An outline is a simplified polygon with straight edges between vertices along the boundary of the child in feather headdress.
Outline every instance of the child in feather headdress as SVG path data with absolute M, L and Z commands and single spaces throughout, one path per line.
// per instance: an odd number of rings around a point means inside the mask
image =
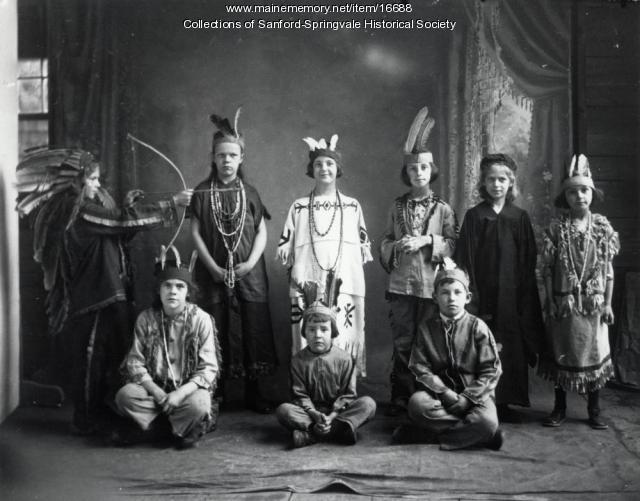
M 201 307 L 214 316 L 220 335 L 225 366 L 222 372 L 224 381 L 244 377 L 245 405 L 257 412 L 266 413 L 274 411 L 271 402 L 266 398 L 261 379 L 274 371 L 277 363 L 268 299 L 268 282 L 263 254 L 267 239 L 266 221 L 270 216 L 255 188 L 244 181 L 242 173 L 245 147 L 244 136 L 238 131 L 238 108 L 233 125 L 226 119 L 214 114 L 209 117 L 218 130 L 213 134 L 211 171 L 208 178 L 197 186 L 192 202 L 192 237 L 199 256 L 194 275 L 201 294 Z M 221 382 L 219 396 L 223 398 L 224 386 Z
M 219 373 L 219 348 L 216 341 L 216 332 L 212 317 L 190 301 L 194 289 L 190 272 L 196 259 L 194 254 L 189 267 L 182 265 L 178 251 L 172 246 L 175 260 L 168 260 L 163 246 L 159 261 L 155 264 L 158 284 L 158 296 L 153 306 L 143 311 L 136 320 L 133 343 L 122 365 L 126 378 L 126 383 L 118 392 L 115 400 L 119 412 L 138 426 L 132 428 L 123 426 L 112 434 L 112 439 L 116 445 L 125 445 L 139 441 L 160 439 L 162 428 L 156 419 L 163 415 L 170 426 L 178 448 L 194 447 L 205 433 L 215 427 L 217 416 L 217 401 L 212 407 L 212 397 Z
M 310 148 L 306 174 L 315 180 L 315 186 L 307 196 L 295 200 L 289 210 L 278 246 L 277 259 L 290 271 L 290 283 L 289 294 L 291 303 L 292 349 L 295 355 L 304 345 L 304 339 L 301 333 L 301 321 L 303 306 L 302 289 L 307 282 L 320 283 L 329 290 L 335 288 L 338 280 L 343 284 L 338 300 L 337 326 L 340 332 L 335 344 L 355 357 L 359 376 L 366 376 L 364 323 L 364 309 L 365 287 L 363 265 L 371 260 L 370 245 L 361 207 L 358 201 L 341 193 L 337 188 L 337 180 L 342 174 L 343 165 L 342 156 L 337 149 L 338 136 L 334 134 L 328 143 L 323 139 L 317 141 L 311 138 L 303 138 Z
M 414 378 L 408 368 L 410 351 L 415 337 L 418 319 L 423 315 L 429 316 L 438 310 L 433 298 L 434 280 L 437 266 L 444 258 L 452 256 L 458 231 L 455 213 L 448 204 L 432 192 L 430 185 L 439 175 L 427 142 L 435 121 L 428 114 L 428 110 L 425 106 L 418 113 L 410 129 L 404 148 L 404 162 L 401 174 L 404 184 L 410 187 L 410 191 L 396 199 L 390 209 L 385 232 L 380 247 L 380 262 L 390 276 L 386 295 L 390 306 L 390 316 L 393 339 L 393 365 L 391 375 L 391 405 L 389 413 L 395 416 L 405 408 L 414 388 Z
M 375 416 L 376 405 L 374 400 L 367 396 L 358 397 L 356 393 L 356 381 L 357 371 L 353 356 L 333 344 L 334 340 L 339 334 L 334 306 L 339 290 L 325 291 L 328 295 L 325 301 L 313 300 L 322 288 L 315 288 L 315 292 L 310 293 L 313 284 L 307 283 L 304 290 L 305 303 L 310 304 L 303 312 L 301 324 L 301 333 L 308 345 L 291 358 L 291 378 L 293 401 L 279 405 L 276 413 L 280 423 L 292 432 L 293 446 L 297 448 L 313 444 L 318 441 L 332 441 L 352 446 L 357 440 L 357 429 Z
M 572 159 L 567 176 L 562 185 L 562 191 L 555 200 L 555 206 L 569 211 L 551 222 L 545 234 L 542 256 L 548 318 L 547 329 L 549 353 L 541 358 L 539 373 L 556 384 L 554 409 L 542 424 L 552 427 L 560 426 L 566 418 L 566 390 L 587 394 L 588 424 L 594 429 L 606 429 L 607 425 L 600 416 L 599 391 L 614 374 L 610 351 L 608 325 L 613 323 L 614 317 L 611 303 L 614 281 L 613 259 L 620 249 L 618 234 L 604 216 L 590 212 L 593 198 L 602 199 L 602 192 L 595 187 L 586 157 L 581 155 Z
M 34 221 L 34 259 L 42 265 L 47 296 L 46 304 L 50 334 L 62 336 L 63 343 L 72 354 L 72 394 L 75 406 L 73 420 L 76 432 L 87 434 L 97 431 L 109 419 L 109 410 L 105 403 L 111 392 L 116 390 L 120 383 L 118 367 L 131 343 L 130 306 L 128 299 L 128 269 L 124 245 L 136 232 L 173 223 L 177 220 L 176 205 L 188 206 L 192 193 L 191 189 L 178 193 L 170 200 L 147 204 L 139 203 L 141 192 L 136 190 L 128 193 L 123 208 L 118 208 L 109 194 L 100 185 L 100 166 L 90 153 L 80 150 L 57 149 L 38 151 L 27 156 L 17 168 L 18 191 L 31 193 L 18 203 L 17 209 L 22 216 L 37 211 Z

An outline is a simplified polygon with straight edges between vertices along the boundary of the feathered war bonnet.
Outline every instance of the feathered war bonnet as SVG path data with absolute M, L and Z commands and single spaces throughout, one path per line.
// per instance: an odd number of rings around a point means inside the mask
M 470 282 L 467 273 L 462 269 L 457 267 L 456 263 L 450 257 L 445 257 L 434 279 L 434 290 L 437 290 L 438 287 L 443 281 L 449 279 L 459 281 L 465 288 L 469 293 Z
M 430 135 L 435 124 L 435 120 L 428 116 L 428 107 L 425 106 L 419 110 L 409 130 L 404 146 L 404 165 L 415 163 L 422 163 L 434 165 L 433 156 L 427 145 Z
M 304 309 L 302 316 L 301 333 L 302 337 L 305 337 L 305 327 L 306 323 L 311 316 L 315 314 L 326 316 L 330 319 L 332 338 L 338 337 L 339 331 L 337 325 L 337 300 L 342 281 L 341 279 L 335 279 L 329 274 L 327 278 L 327 284 L 323 288 L 322 284 L 315 282 L 306 282 L 302 288 L 303 293 Z
M 215 153 L 216 145 L 223 143 L 229 143 L 238 144 L 240 147 L 242 152 L 244 152 L 245 144 L 243 135 L 238 131 L 238 122 L 242 107 L 238 107 L 235 113 L 233 127 L 228 118 L 223 118 L 220 116 L 215 114 L 211 114 L 210 117 L 211 122 L 215 125 L 218 130 L 214 133 L 212 143 L 212 152 Z
M 309 162 L 307 166 L 307 175 L 313 178 L 313 164 L 316 158 L 323 156 L 331 158 L 335 161 L 338 166 L 338 170 L 337 177 L 340 177 L 342 173 L 342 154 L 336 149 L 338 140 L 338 134 L 333 134 L 330 139 L 328 144 L 324 138 L 317 140 L 310 137 L 303 138 L 303 141 L 309 146 Z
M 583 153 L 578 156 L 574 155 L 567 169 L 566 176 L 561 185 L 561 191 L 556 198 L 554 202 L 556 207 L 566 207 L 565 191 L 570 188 L 583 186 L 591 188 L 598 198 L 602 198 L 602 192 L 596 188 L 592 178 L 588 159 Z
M 91 174 L 99 165 L 92 154 L 88 151 L 77 149 L 40 149 L 27 154 L 23 160 L 19 163 L 16 169 L 16 189 L 21 194 L 29 194 L 20 200 L 15 208 L 21 216 L 27 215 L 57 194 L 71 187 L 80 188 L 83 178 Z M 100 191 L 98 194 L 99 198 L 104 192 Z
M 192 273 L 197 259 L 197 251 L 193 251 L 189 264 L 186 267 L 181 261 L 180 255 L 174 244 L 167 247 L 162 244 L 159 257 L 156 258 L 155 267 L 155 275 L 159 284 L 169 280 L 175 279 L 180 280 L 186 283 L 191 287 L 193 287 Z M 173 253 L 173 259 L 168 259 L 167 253 L 170 249 Z

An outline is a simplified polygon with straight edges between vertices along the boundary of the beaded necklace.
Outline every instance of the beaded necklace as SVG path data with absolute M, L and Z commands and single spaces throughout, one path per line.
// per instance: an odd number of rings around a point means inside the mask
M 339 191 L 336 189 L 336 201 L 334 207 L 334 212 L 330 223 L 325 233 L 322 233 L 317 230 L 317 225 L 315 219 L 315 190 L 311 190 L 309 197 L 309 230 L 312 252 L 315 262 L 322 271 L 332 272 L 336 270 L 341 257 L 343 241 L 344 214 Z M 316 251 L 314 239 L 314 234 L 323 237 L 327 235 L 332 227 L 335 219 L 336 214 L 339 210 L 340 214 L 340 231 L 338 252 L 334 264 L 328 268 L 323 267 L 318 258 Z
M 160 322 L 163 341 L 164 353 L 166 360 L 168 368 L 168 374 L 172 381 L 173 385 L 176 390 L 182 385 L 182 375 L 181 373 L 180 378 L 178 381 L 173 370 L 172 363 L 170 358 L 168 349 L 167 336 L 164 325 L 165 321 L 164 310 L 165 309 L 161 308 L 161 322 Z M 177 338 L 181 338 L 185 328 L 186 320 L 186 307 L 182 314 L 185 318 L 183 319 L 181 335 Z M 184 363 L 184 351 L 182 354 L 181 363 Z M 184 341 L 182 344 L 182 349 L 184 349 Z
M 592 217 L 590 212 L 588 217 L 585 240 L 584 257 L 581 271 L 579 275 L 576 268 L 575 261 L 571 248 L 570 241 L 570 232 L 571 220 L 567 219 L 566 239 L 568 258 L 570 267 L 569 271 L 572 279 L 577 281 L 577 285 L 575 287 L 577 295 L 577 303 L 578 311 L 582 311 L 582 284 L 586 270 L 590 243 L 591 243 L 592 233 Z
M 233 209 L 229 211 L 224 210 L 219 190 L 214 179 L 211 180 L 210 191 L 210 197 L 212 216 L 217 229 L 221 235 L 223 243 L 227 252 L 227 261 L 225 267 L 224 283 L 230 289 L 235 288 L 234 253 L 239 245 L 244 227 L 246 216 L 246 193 L 241 179 L 236 178 L 236 194 Z M 230 231 L 225 231 L 228 227 Z

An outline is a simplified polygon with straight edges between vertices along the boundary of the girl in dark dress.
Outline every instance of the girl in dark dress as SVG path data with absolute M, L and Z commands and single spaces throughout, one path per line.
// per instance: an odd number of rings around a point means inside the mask
M 471 281 L 472 301 L 468 308 L 489 325 L 499 346 L 503 374 L 496 391 L 496 400 L 500 421 L 517 422 L 521 419 L 516 412 L 509 408 L 508 404 L 529 406 L 527 365 L 534 366 L 541 349 L 544 330 L 535 273 L 537 252 L 533 230 L 527 212 L 512 203 L 518 193 L 515 182 L 516 164 L 507 154 L 492 154 L 483 158 L 480 165 L 479 191 L 484 201 L 466 212 L 456 248 L 456 261 L 468 271 Z
M 237 129 L 237 122 L 232 127 L 227 119 L 212 114 L 211 119 L 218 129 L 213 138 L 213 162 L 210 176 L 197 186 L 191 203 L 192 217 L 192 237 L 199 256 L 194 272 L 201 298 L 200 306 L 214 317 L 221 341 L 223 366 L 222 379 L 245 378 L 245 402 L 248 407 L 260 413 L 273 412 L 272 404 L 265 398 L 260 379 L 273 372 L 276 366 L 276 353 L 268 301 L 268 282 L 263 254 L 267 239 L 266 219 L 270 217 L 256 189 L 243 181 L 242 166 L 244 155 L 244 139 Z M 223 393 L 224 387 L 221 383 L 218 388 Z

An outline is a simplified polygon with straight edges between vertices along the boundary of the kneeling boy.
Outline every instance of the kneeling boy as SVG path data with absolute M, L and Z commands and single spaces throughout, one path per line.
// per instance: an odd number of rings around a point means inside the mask
M 163 262 L 157 273 L 159 285 L 159 298 L 154 306 L 142 312 L 137 318 L 132 346 L 122 366 L 129 382 L 119 390 L 116 396 L 116 404 L 121 414 L 133 420 L 142 431 L 149 431 L 157 417 L 163 415 L 167 418 L 179 448 L 193 447 L 205 432 L 214 428 L 216 416 L 211 399 L 218 373 L 214 323 L 209 315 L 188 300 L 187 296 L 192 286 L 190 270 L 180 266 L 177 254 L 175 262 Z M 114 436 L 114 441 L 124 444 L 145 439 L 139 434 L 124 434 L 121 429 L 120 435 Z
M 494 397 L 494 391 L 502 371 L 496 343 L 490 330 L 482 320 L 465 311 L 465 306 L 470 300 L 468 276 L 448 259 L 448 269 L 439 270 L 434 281 L 435 298 L 439 308 L 439 315 L 420 320 L 410 359 L 409 366 L 422 390 L 415 392 L 409 401 L 408 412 L 412 425 L 402 425 L 394 431 L 393 440 L 400 443 L 415 442 L 439 442 L 442 450 L 451 450 L 472 447 L 485 447 L 496 450 L 501 448 L 503 440 L 502 431 L 498 429 L 498 420 Z
M 357 440 L 356 430 L 374 416 L 376 408 L 375 401 L 366 395 L 357 399 L 355 363 L 350 355 L 333 344 L 333 339 L 338 335 L 335 314 L 331 309 L 320 303 L 315 303 L 304 311 L 302 322 L 302 332 L 308 344 L 291 359 L 291 371 L 293 402 L 281 404 L 276 412 L 279 422 L 288 429 L 292 431 L 294 447 L 303 447 L 321 440 L 353 445 Z

